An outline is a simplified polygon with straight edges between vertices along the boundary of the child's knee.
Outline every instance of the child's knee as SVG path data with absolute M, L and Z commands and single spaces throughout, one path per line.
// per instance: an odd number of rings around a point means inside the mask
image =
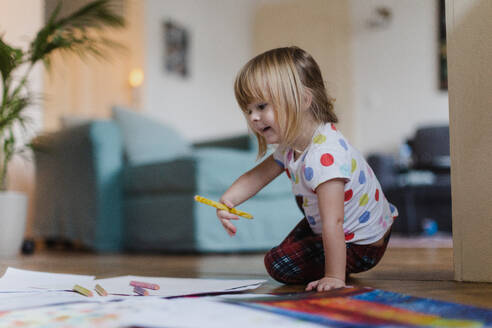
M 275 260 L 274 259 L 272 252 L 275 249 L 272 249 L 265 254 L 264 259 L 264 264 L 266 269 L 270 276 L 272 276 L 272 269 L 274 265 Z
M 301 274 L 292 267 L 292 263 L 284 257 L 278 256 L 277 252 L 277 248 L 274 248 L 265 254 L 264 261 L 265 267 L 268 273 L 272 278 L 281 283 L 288 284 L 302 284 L 306 283 Z
M 276 248 L 274 248 L 265 254 L 264 261 L 265 267 L 269 275 L 274 279 L 282 283 L 285 283 L 282 278 L 280 272 L 282 272 L 282 264 L 276 258 L 276 256 L 274 256 Z

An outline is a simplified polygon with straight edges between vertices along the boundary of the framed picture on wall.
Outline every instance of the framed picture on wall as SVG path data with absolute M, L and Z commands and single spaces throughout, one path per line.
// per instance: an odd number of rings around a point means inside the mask
M 164 63 L 165 71 L 169 73 L 178 75 L 182 77 L 186 77 L 189 76 L 189 66 L 188 62 L 189 54 L 189 34 L 187 30 L 174 22 L 168 20 L 163 23 L 164 39 Z

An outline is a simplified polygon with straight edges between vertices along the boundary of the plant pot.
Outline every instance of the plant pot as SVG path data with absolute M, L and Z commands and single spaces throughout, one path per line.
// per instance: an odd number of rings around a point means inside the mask
M 0 257 L 12 257 L 17 255 L 20 251 L 24 236 L 25 231 L 27 208 L 27 196 L 22 193 L 10 191 L 0 191 Z

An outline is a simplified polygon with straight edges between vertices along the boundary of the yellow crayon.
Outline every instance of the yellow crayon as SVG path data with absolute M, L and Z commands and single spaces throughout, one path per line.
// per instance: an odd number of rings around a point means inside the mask
M 93 295 L 93 293 L 89 290 L 81 286 L 76 284 L 73 288 L 73 291 L 75 291 L 83 295 L 88 297 L 92 297 Z
M 101 286 L 102 285 L 96 284 L 95 289 L 97 293 L 101 296 L 106 296 L 108 295 L 107 291 Z
M 214 207 L 218 209 L 227 211 L 234 214 L 244 217 L 248 219 L 253 219 L 252 215 L 248 213 L 234 208 L 230 208 L 223 204 L 197 195 L 193 198 L 197 201 L 204 204 Z

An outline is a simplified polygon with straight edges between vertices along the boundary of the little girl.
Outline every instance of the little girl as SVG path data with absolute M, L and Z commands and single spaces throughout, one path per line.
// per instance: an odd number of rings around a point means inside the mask
M 305 216 L 280 245 L 269 251 L 265 257 L 265 267 L 273 278 L 283 283 L 307 284 L 306 290 L 322 291 L 345 286 L 347 274 L 365 271 L 375 266 L 384 254 L 389 239 L 392 221 L 397 215 L 396 208 L 388 203 L 374 174 L 362 156 L 335 127 L 337 118 L 333 110 L 333 101 L 327 95 L 319 67 L 310 55 L 298 47 L 285 47 L 271 50 L 257 56 L 248 62 L 238 74 L 234 86 L 236 98 L 244 114 L 250 128 L 256 136 L 259 144 L 258 158 L 264 157 L 269 144 L 277 144 L 276 150 L 261 163 L 237 179 L 219 200 L 228 207 L 235 207 L 254 195 L 284 171 L 292 182 L 292 190 L 302 211 Z M 231 237 L 236 233 L 236 227 L 229 221 L 239 219 L 236 215 L 219 209 L 216 214 Z

